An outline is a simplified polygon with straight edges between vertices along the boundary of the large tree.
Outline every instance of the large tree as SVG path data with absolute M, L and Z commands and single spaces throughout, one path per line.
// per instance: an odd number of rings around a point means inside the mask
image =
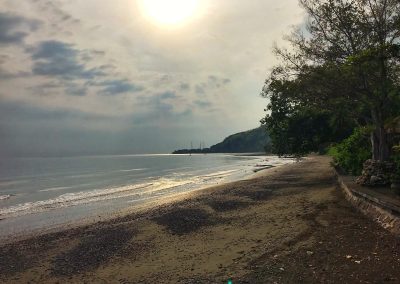
M 274 100 L 285 101 L 289 109 L 313 108 L 330 112 L 335 115 L 338 121 L 351 120 L 356 124 L 373 126 L 371 133 L 372 154 L 374 159 L 383 161 L 388 160 L 390 155 L 388 137 L 384 125 L 390 118 L 399 113 L 398 107 L 400 84 L 400 0 L 299 0 L 308 15 L 308 23 L 305 29 L 297 29 L 287 39 L 291 45 L 290 50 L 276 48 L 276 53 L 281 59 L 281 65 L 275 67 L 266 82 L 262 95 L 269 98 L 271 102 L 267 108 L 270 112 L 265 119 L 267 127 L 279 118 L 273 104 Z

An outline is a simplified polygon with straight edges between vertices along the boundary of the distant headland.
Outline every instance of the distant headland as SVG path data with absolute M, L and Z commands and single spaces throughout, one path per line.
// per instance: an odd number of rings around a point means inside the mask
M 264 126 L 259 127 L 251 130 L 238 133 L 229 136 L 223 140 L 223 141 L 208 148 L 186 149 L 182 149 L 174 151 L 173 154 L 196 154 L 219 153 L 248 153 L 265 152 L 269 152 L 270 148 L 270 139 Z

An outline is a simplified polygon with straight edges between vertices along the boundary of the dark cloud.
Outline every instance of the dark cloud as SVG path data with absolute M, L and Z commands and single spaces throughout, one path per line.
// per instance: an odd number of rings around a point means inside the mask
M 175 112 L 173 105 L 163 102 L 159 102 L 152 106 L 151 110 L 145 113 L 141 114 L 136 114 L 132 116 L 131 120 L 134 125 L 149 126 L 153 126 L 158 124 L 159 122 L 173 124 L 178 122 L 192 118 L 193 112 L 189 108 L 182 111 Z
M 177 98 L 177 96 L 175 92 L 167 91 L 163 93 L 160 96 L 160 98 L 164 100 L 165 99 L 172 99 Z
M 30 105 L 13 102 L 0 101 L 0 132 L 3 138 L 0 142 L 0 156 L 33 156 L 51 155 L 62 156 L 71 154 L 96 153 L 112 151 L 114 145 L 112 139 L 111 130 L 101 132 L 78 127 L 75 125 L 84 125 L 83 122 L 87 123 L 95 121 L 101 123 L 104 121 L 108 122 L 112 119 L 96 115 L 70 110 L 56 110 L 52 109 L 35 107 Z
M 180 90 L 185 91 L 190 90 L 191 86 L 190 88 L 190 84 L 186 83 L 181 83 L 179 87 Z
M 209 75 L 206 81 L 204 82 L 199 83 L 195 85 L 195 93 L 198 95 L 202 95 L 209 91 L 211 91 L 220 88 L 225 85 L 229 84 L 232 81 L 228 78 L 223 78 L 213 75 Z
M 25 124 L 31 121 L 47 121 L 56 118 L 61 120 L 73 115 L 76 116 L 76 114 L 71 111 L 62 110 L 46 109 L 32 106 L 27 104 L 21 103 L 2 101 L 0 104 L 0 120 L 3 122 L 7 121 L 9 123 L 18 123 Z
M 135 123 L 150 123 L 161 120 L 168 121 L 173 121 L 178 120 L 184 117 L 189 116 L 193 113 L 188 109 L 184 111 L 178 111 L 173 107 L 177 105 L 175 103 L 181 98 L 174 93 L 176 92 L 167 91 L 160 93 L 151 96 L 142 96 L 138 97 L 138 100 L 141 105 L 143 109 L 146 109 L 147 113 L 141 116 L 135 116 Z
M 32 59 L 60 59 L 64 57 L 72 58 L 76 57 L 79 53 L 80 52 L 74 49 L 72 44 L 69 44 L 58 41 L 43 41 L 35 48 L 29 50 L 32 51 Z
M 196 85 L 195 87 L 195 91 L 197 95 L 201 95 L 205 94 L 205 92 L 204 87 L 200 85 Z
M 137 92 L 143 90 L 141 86 L 134 84 L 128 80 L 124 79 L 106 80 L 98 82 L 94 80 L 100 77 L 110 76 L 115 66 L 109 65 L 101 65 L 95 68 L 88 68 L 86 65 L 87 61 L 91 61 L 94 56 L 100 56 L 104 53 L 100 51 L 90 51 L 77 49 L 74 45 L 59 41 L 50 40 L 41 42 L 36 46 L 25 49 L 30 54 L 33 61 L 32 74 L 37 75 L 60 79 L 59 83 L 59 87 L 64 87 L 64 90 L 67 95 L 80 96 L 86 95 L 89 87 L 101 87 L 99 93 L 107 95 L 113 95 Z M 75 83 L 78 80 L 86 80 L 82 87 Z
M 75 85 L 70 85 L 65 89 L 65 93 L 72 96 L 85 96 L 87 93 L 87 87 L 83 87 Z
M 47 10 L 53 15 L 55 16 L 58 23 L 64 25 L 68 22 L 68 23 L 72 23 L 79 24 L 80 20 L 76 18 L 72 17 L 72 15 L 66 12 L 61 8 L 59 4 L 55 3 L 55 1 L 45 1 L 45 2 L 41 4 L 45 6 L 42 6 Z
M 221 78 L 217 76 L 213 75 L 209 75 L 211 76 L 208 76 L 209 83 L 212 85 L 219 87 L 222 85 L 225 85 L 230 83 L 232 81 L 228 78 Z
M 81 57 L 81 59 L 84 61 L 90 61 L 95 59 L 99 57 L 101 57 L 105 55 L 105 53 L 104 51 L 96 50 L 89 50 L 82 52 Z
M 24 38 L 32 31 L 36 30 L 39 27 L 40 23 L 39 21 L 25 18 L 20 16 L 0 12 L 0 44 L 19 44 L 23 43 Z
M 197 106 L 203 109 L 211 107 L 212 104 L 210 102 L 201 100 L 195 100 L 193 103 Z
M 172 104 L 164 103 L 165 102 L 161 102 L 155 105 L 158 113 L 163 114 L 169 114 L 173 113 L 174 108 Z
M 139 92 L 140 91 L 144 88 L 138 85 L 134 84 L 127 80 L 109 80 L 104 82 L 96 83 L 95 85 L 104 87 L 101 92 L 102 93 L 108 95 L 116 95 L 120 94 L 129 93 Z
M 70 81 L 51 81 L 53 82 L 49 82 L 32 87 L 27 88 L 31 90 L 32 90 L 34 94 L 39 95 L 51 95 L 62 92 L 67 95 L 74 96 L 84 96 L 86 95 L 88 91 L 88 87 L 84 84 L 74 83 Z
M 26 104 L 0 101 L 0 133 L 2 137 L 0 141 L 0 156 L 58 156 L 104 154 L 149 153 L 167 153 L 176 148 L 177 141 L 185 141 L 187 133 L 191 133 L 194 138 L 198 130 L 191 127 L 183 130 L 173 124 L 174 129 L 156 126 L 161 120 L 163 124 L 167 118 L 175 122 L 190 119 L 191 110 L 187 110 L 174 114 L 170 112 L 164 113 L 154 113 L 134 114 L 130 117 L 119 118 L 85 113 L 73 110 L 57 110 L 37 107 Z M 87 126 L 91 123 L 109 126 L 102 128 L 91 128 Z M 128 124 L 129 128 L 115 129 L 114 125 Z M 169 107 L 163 106 L 164 111 Z
M 10 59 L 10 56 L 9 55 L 1 54 L 0 55 L 0 64 L 4 64 L 6 62 Z
M 33 48 L 28 48 L 27 51 L 31 53 L 32 59 L 34 63 L 32 71 L 34 75 L 38 75 L 52 77 L 60 77 L 66 80 L 83 79 L 92 79 L 97 76 L 105 76 L 104 72 L 97 68 L 88 69 L 85 65 L 79 62 L 80 50 L 75 49 L 73 45 L 58 41 L 45 41 Z
M 1 67 L 0 68 L 0 80 L 6 80 L 18 78 L 28 77 L 31 74 L 28 72 L 21 71 L 13 73 L 6 70 Z
M 212 83 L 216 83 L 218 80 L 218 78 L 216 76 L 212 75 L 208 76 L 209 81 L 214 82 Z
M 103 72 L 107 72 L 105 71 L 109 72 L 116 69 L 116 66 L 111 64 L 104 64 L 97 67 L 98 70 L 102 70 Z
M 37 85 L 37 87 L 43 89 L 52 88 L 56 88 L 60 87 L 60 83 L 54 82 L 50 82 L 46 83 Z

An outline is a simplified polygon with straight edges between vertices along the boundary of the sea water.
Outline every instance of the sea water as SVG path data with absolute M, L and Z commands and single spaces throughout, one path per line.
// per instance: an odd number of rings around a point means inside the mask
M 246 178 L 252 175 L 255 168 L 267 165 L 277 166 L 293 161 L 270 156 L 253 156 L 218 154 L 209 154 L 205 155 L 129 155 L 53 158 L 12 158 L 0 159 L 0 238 L 5 238 L 12 235 L 44 230 L 62 225 L 73 223 L 86 218 L 99 217 L 112 214 L 118 211 L 156 201 L 164 197 L 168 197 L 210 186 Z

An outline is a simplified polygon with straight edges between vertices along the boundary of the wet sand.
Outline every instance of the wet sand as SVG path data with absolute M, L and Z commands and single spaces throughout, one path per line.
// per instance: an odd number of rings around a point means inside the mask
M 109 220 L 28 239 L 4 245 L 0 249 L 0 282 L 7 283 L 207 283 L 226 283 L 229 278 L 235 283 L 365 283 L 400 282 L 400 239 L 386 231 L 352 207 L 337 186 L 334 174 L 327 157 L 312 157 L 302 162 L 260 172 L 256 178 L 202 190 L 161 206 Z

